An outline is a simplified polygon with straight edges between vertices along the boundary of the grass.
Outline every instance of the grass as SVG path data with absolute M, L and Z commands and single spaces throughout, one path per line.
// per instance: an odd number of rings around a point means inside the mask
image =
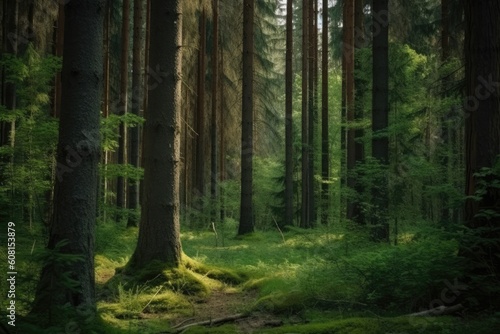
M 128 276 L 116 275 L 117 269 L 125 266 L 135 247 L 137 229 L 127 229 L 108 224 L 98 225 L 97 236 L 96 273 L 99 319 L 95 333 L 157 333 L 166 330 L 178 320 L 192 317 L 197 308 L 196 304 L 208 300 L 213 292 L 220 291 L 252 296 L 241 309 L 254 314 L 271 314 L 284 322 L 284 326 L 277 328 L 261 328 L 255 333 L 418 333 L 425 326 L 425 332 L 440 333 L 486 333 L 493 328 L 500 328 L 500 316 L 486 316 L 482 319 L 461 320 L 453 317 L 411 318 L 400 316 L 422 308 L 428 308 L 429 301 L 438 298 L 444 287 L 442 279 L 453 280 L 457 273 L 456 254 L 456 242 L 452 239 L 440 239 L 431 233 L 428 237 L 419 235 L 418 241 L 411 232 L 402 235 L 399 247 L 367 243 L 364 234 L 323 228 L 312 230 L 289 229 L 283 236 L 277 231 L 259 232 L 243 237 L 234 237 L 234 228 L 218 233 L 218 240 L 212 231 L 199 232 L 185 231 L 181 234 L 184 254 L 183 267 L 172 271 L 160 271 L 160 278 L 151 276 L 147 269 Z M 240 328 L 233 323 L 212 328 L 197 327 L 189 329 L 186 333 L 237 333 Z M 25 284 L 19 284 L 20 294 L 33 297 L 33 284 L 26 279 Z M 39 271 L 36 261 L 22 261 L 21 266 L 31 273 Z M 30 258 L 26 247 L 19 247 L 18 259 Z M 19 238 L 23 244 L 32 244 L 34 236 L 27 234 Z M 26 298 L 20 309 L 20 316 L 26 314 L 30 300 Z M 42 248 L 42 242 L 33 249 L 34 254 Z

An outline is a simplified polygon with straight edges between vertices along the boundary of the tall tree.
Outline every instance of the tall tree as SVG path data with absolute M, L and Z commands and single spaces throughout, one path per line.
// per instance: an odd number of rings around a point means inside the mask
M 328 89 L 328 79 L 329 75 L 328 66 L 328 0 L 323 0 L 322 5 L 323 9 L 322 16 L 322 72 L 322 100 L 321 107 L 322 105 L 321 140 L 321 161 L 322 179 L 321 200 L 322 212 L 321 220 L 322 224 L 328 224 L 329 196 L 329 189 L 328 182 L 330 173 L 329 172 L 329 122 L 328 111 L 329 113 L 328 100 L 329 96 Z
M 373 24 L 379 28 L 373 36 L 373 76 L 372 99 L 372 129 L 373 133 L 372 142 L 372 155 L 378 162 L 381 166 L 381 171 L 373 182 L 372 194 L 374 211 L 371 213 L 372 235 L 373 239 L 379 241 L 389 241 L 389 228 L 388 215 L 389 197 L 387 171 L 389 160 L 389 144 L 387 132 L 389 107 L 388 96 L 389 92 L 388 51 L 388 0 L 373 0 Z
M 287 0 L 286 19 L 286 71 L 285 88 L 286 92 L 285 111 L 285 195 L 285 214 L 284 225 L 293 225 L 293 171 L 294 167 L 293 158 L 293 85 L 293 0 Z
M 302 170 L 302 189 L 301 218 L 300 227 L 307 228 L 311 226 L 310 215 L 310 211 L 311 207 L 309 202 L 310 198 L 308 192 L 310 188 L 309 183 L 310 180 L 309 175 L 310 172 L 309 167 L 309 124 L 310 118 L 309 120 L 308 79 L 309 72 L 308 70 L 309 64 L 308 59 L 309 51 L 309 1 L 303 0 L 302 5 L 302 86 L 302 127 L 301 131 L 302 139 L 302 160 L 301 164 Z
M 33 313 L 50 313 L 55 307 L 67 305 L 95 307 L 94 248 L 94 239 L 97 210 L 98 164 L 100 159 L 99 118 L 101 97 L 103 64 L 102 44 L 104 4 L 104 0 L 89 0 L 87 1 L 72 1 L 65 5 L 65 37 L 62 76 L 63 85 L 57 154 L 57 170 L 55 187 L 54 214 L 49 234 L 48 249 L 53 250 L 60 246 L 59 251 L 64 254 L 81 256 L 79 262 L 50 262 L 43 267 L 33 306 Z M 58 277 L 62 273 L 69 273 L 69 277 L 78 285 L 76 289 Z
M 317 41 L 318 32 L 317 27 L 317 14 L 316 9 L 318 0 L 309 1 L 308 9 L 309 11 L 308 32 L 309 36 L 308 39 L 309 43 L 308 48 L 308 116 L 308 134 L 307 145 L 309 157 L 308 158 L 308 180 L 307 184 L 308 202 L 309 209 L 307 211 L 309 216 L 308 219 L 308 227 L 312 227 L 316 218 L 315 215 L 315 171 L 315 133 L 317 113 L 317 48 L 318 50 Z
M 241 235 L 250 233 L 254 231 L 253 202 L 253 147 L 254 87 L 253 81 L 254 65 L 254 26 L 255 0 L 243 0 L 243 80 L 242 103 L 242 126 L 241 149 L 241 189 L 240 212 L 240 218 L 238 234 Z
M 500 275 L 499 240 L 500 236 L 498 229 L 500 222 L 500 190 L 498 186 L 500 179 L 498 170 L 500 150 L 500 24 L 498 20 L 500 13 L 500 2 L 493 0 L 467 0 L 465 4 L 466 22 L 465 49 L 465 82 L 466 86 L 465 117 L 466 196 L 469 196 L 465 206 L 465 217 L 466 225 L 477 233 L 469 244 L 463 243 L 463 254 L 472 262 L 468 268 L 472 274 L 482 276 L 474 285 L 474 291 L 485 305 L 498 304 L 498 291 L 495 296 L 488 293 L 487 287 L 498 285 Z M 485 175 L 483 168 L 492 169 L 496 165 L 496 169 Z M 471 197 L 480 195 L 480 199 L 475 200 Z M 479 242 L 477 236 L 482 237 Z
M 354 188 L 354 181 L 353 174 L 356 163 L 355 154 L 355 130 L 353 126 L 354 120 L 354 93 L 355 89 L 354 84 L 354 34 L 355 12 L 355 0 L 347 0 L 344 2 L 343 15 L 343 43 L 342 60 L 345 65 L 345 100 L 347 135 L 346 144 L 347 156 L 346 160 L 347 164 L 347 187 Z M 355 199 L 349 198 L 347 204 L 347 218 L 353 220 L 354 216 Z
M 200 16 L 199 25 L 199 37 L 198 60 L 198 71 L 197 94 L 197 122 L 196 131 L 197 135 L 196 140 L 196 186 L 195 188 L 197 197 L 204 195 L 205 185 L 205 146 L 206 142 L 205 133 L 205 88 L 206 66 L 206 9 L 203 8 Z
M 128 110 L 128 65 L 129 43 L 129 27 L 130 5 L 130 0 L 123 0 L 122 17 L 121 48 L 120 71 L 120 101 L 118 113 L 120 115 L 125 115 Z M 117 160 L 118 164 L 125 164 L 127 161 L 127 154 L 126 150 L 127 144 L 127 129 L 126 124 L 122 121 L 119 126 L 119 142 L 117 156 L 118 154 Z M 122 176 L 118 176 L 117 180 L 116 199 L 117 207 L 121 209 L 126 207 L 126 194 L 125 189 L 126 179 Z M 122 217 L 120 212 L 118 218 Z
M 149 64 L 158 64 L 163 77 L 155 83 L 156 88 L 149 90 L 147 117 L 144 129 L 144 180 L 142 212 L 137 245 L 129 264 L 131 268 L 145 267 L 152 261 L 157 260 L 165 263 L 167 267 L 177 267 L 181 260 L 181 251 L 179 217 L 180 127 L 181 96 L 182 24 L 182 14 L 179 0 L 166 1 L 162 0 L 151 0 L 151 22 Z
M 218 110 L 218 96 L 219 74 L 219 25 L 219 0 L 213 0 L 213 35 L 212 60 L 212 92 L 211 129 L 211 187 L 212 209 L 211 207 L 212 222 L 218 221 L 219 207 L 218 203 L 219 199 L 219 191 L 218 187 L 219 181 L 218 158 L 219 160 L 218 151 L 218 129 L 219 129 L 217 120 Z
M 143 88 L 142 77 L 142 52 L 143 44 L 142 31 L 143 17 L 142 13 L 143 1 L 139 0 L 134 0 L 133 34 L 133 46 L 132 81 L 132 103 L 131 110 L 132 114 L 139 116 L 143 102 L 142 93 Z M 130 129 L 130 134 L 129 138 L 130 142 L 130 164 L 135 167 L 140 167 L 139 146 L 139 127 L 136 126 Z M 128 186 L 128 200 L 127 204 L 129 209 L 136 210 L 139 205 L 139 182 L 137 179 L 136 181 L 130 182 Z M 137 226 L 136 215 L 129 215 L 127 226 Z

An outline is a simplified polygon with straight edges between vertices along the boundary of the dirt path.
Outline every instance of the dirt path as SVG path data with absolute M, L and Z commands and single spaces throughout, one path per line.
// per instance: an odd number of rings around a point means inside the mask
M 182 326 L 197 322 L 218 318 L 226 317 L 240 313 L 245 313 L 253 304 L 257 298 L 257 293 L 252 291 L 250 292 L 241 292 L 229 289 L 220 289 L 212 292 L 210 296 L 203 300 L 193 300 L 193 312 L 192 316 L 182 317 L 175 319 L 171 324 L 175 326 L 181 324 Z M 274 316 L 261 313 L 252 312 L 249 316 L 232 322 L 238 327 L 238 333 L 247 334 L 256 333 L 256 331 L 265 327 L 276 326 L 282 323 L 280 319 Z

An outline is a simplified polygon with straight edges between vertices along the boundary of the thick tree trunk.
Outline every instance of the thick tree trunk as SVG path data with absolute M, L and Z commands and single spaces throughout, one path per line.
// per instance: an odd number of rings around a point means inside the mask
M 285 112 L 285 192 L 284 203 L 285 201 L 285 216 L 282 225 L 293 225 L 293 171 L 294 167 L 293 158 L 293 120 L 292 116 L 293 112 L 293 33 L 293 0 L 287 0 L 286 25 L 286 58 L 285 89 L 286 91 Z
M 180 264 L 181 258 L 180 228 L 179 223 L 180 120 L 181 104 L 182 16 L 180 1 L 151 0 L 151 47 L 149 57 L 149 64 L 158 64 L 163 77 L 155 83 L 156 88 L 149 91 L 147 118 L 144 128 L 144 194 L 142 206 L 142 212 L 137 246 L 129 264 L 130 269 L 146 267 L 151 261 L 157 260 L 163 263 L 168 267 L 176 267 Z
M 141 67 L 142 65 L 142 59 L 141 55 L 143 46 L 142 29 L 143 18 L 142 11 L 143 1 L 139 0 L 134 0 L 133 35 L 133 52 L 132 75 L 132 100 L 131 113 L 137 116 L 140 116 L 143 103 L 143 88 Z M 134 167 L 140 167 L 140 162 L 139 149 L 140 145 L 139 130 L 139 125 L 130 129 L 130 164 Z M 128 208 L 131 210 L 137 210 L 139 207 L 139 186 L 140 182 L 138 180 L 129 182 L 128 189 Z M 137 216 L 133 214 L 128 217 L 127 227 L 134 227 L 138 225 Z
M 122 36 L 120 72 L 120 101 L 118 114 L 124 116 L 128 111 L 128 62 L 129 46 L 130 0 L 123 0 L 122 21 Z M 118 156 L 117 163 L 121 165 L 127 163 L 127 128 L 125 122 L 121 121 L 119 127 L 119 137 Z M 126 194 L 125 189 L 127 181 L 125 177 L 119 176 L 117 180 L 116 200 L 118 209 L 122 209 L 126 208 Z M 117 216 L 117 221 L 121 220 L 124 216 L 122 210 Z
M 321 166 L 322 174 L 321 201 L 322 211 L 321 221 L 324 225 L 328 224 L 328 215 L 330 203 L 329 202 L 329 175 L 330 177 L 329 166 L 329 108 L 328 101 L 329 97 L 328 86 L 329 73 L 328 68 L 328 0 L 323 0 L 322 25 L 322 87 L 322 116 L 321 139 L 322 145 Z
M 388 70 L 388 20 L 382 19 L 388 17 L 388 0 L 373 0 L 373 19 L 380 29 L 378 34 L 374 34 L 373 39 L 373 79 L 372 102 L 372 128 L 373 132 L 372 145 L 372 156 L 382 165 L 382 171 L 373 182 L 372 194 L 374 210 L 371 214 L 372 234 L 373 240 L 389 242 L 389 231 L 388 210 L 389 202 L 388 179 L 387 175 L 389 159 L 389 145 L 387 132 L 389 107 L 388 96 L 389 73 Z
M 79 1 L 72 1 L 65 5 L 65 30 L 64 57 L 62 73 L 63 86 L 58 148 L 57 153 L 57 171 L 55 189 L 55 209 L 49 236 L 48 249 L 52 251 L 63 242 L 68 242 L 59 249 L 62 254 L 81 256 L 80 262 L 72 263 L 55 261 L 45 265 L 40 278 L 33 307 L 33 313 L 46 314 L 49 322 L 57 307 L 63 307 L 68 304 L 74 307 L 85 306 L 94 311 L 95 306 L 94 237 L 97 208 L 98 164 L 100 157 L 100 145 L 99 136 L 101 92 L 102 88 L 102 45 L 104 0 L 89 0 L 85 2 Z M 69 275 L 78 285 L 76 289 L 63 282 L 62 273 Z
M 238 234 L 241 235 L 254 232 L 253 201 L 253 122 L 254 106 L 253 102 L 254 94 L 253 78 L 254 68 L 254 26 L 255 0 L 243 0 L 243 81 L 242 104 L 242 128 L 241 151 L 241 189 L 240 212 L 240 220 Z
M 466 74 L 465 127 L 466 194 L 470 196 L 466 202 L 465 209 L 465 220 L 468 227 L 477 231 L 473 240 L 464 240 L 461 253 L 470 260 L 469 270 L 471 275 L 480 276 L 483 283 L 478 286 L 474 286 L 476 295 L 482 305 L 498 305 L 498 294 L 493 294 L 487 288 L 498 284 L 500 276 L 500 260 L 498 256 L 500 250 L 497 241 L 500 237 L 498 230 L 500 222 L 500 189 L 494 185 L 500 182 L 498 171 L 487 175 L 478 175 L 483 168 L 491 168 L 499 163 L 500 145 L 500 42 L 499 28 L 500 2 L 493 0 L 473 1 L 466 0 L 465 70 Z M 481 195 L 479 200 L 473 200 L 471 196 L 478 196 L 478 190 Z
M 58 58 L 63 56 L 64 36 L 64 5 L 59 3 L 56 33 L 55 54 Z M 61 107 L 61 93 L 62 89 L 61 72 L 56 73 L 54 92 L 54 99 L 52 115 L 53 117 L 58 118 L 60 113 Z

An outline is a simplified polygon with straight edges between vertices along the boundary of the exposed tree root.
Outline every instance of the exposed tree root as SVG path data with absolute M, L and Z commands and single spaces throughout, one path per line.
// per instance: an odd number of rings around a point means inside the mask
M 160 334 L 172 334 L 181 333 L 185 331 L 187 329 L 196 326 L 210 326 L 224 323 L 233 321 L 247 317 L 248 317 L 248 315 L 241 313 L 240 313 L 228 316 L 209 320 L 192 323 L 183 326 L 179 326 L 183 324 L 182 323 L 176 326 L 175 326 L 168 331 L 157 333 Z

